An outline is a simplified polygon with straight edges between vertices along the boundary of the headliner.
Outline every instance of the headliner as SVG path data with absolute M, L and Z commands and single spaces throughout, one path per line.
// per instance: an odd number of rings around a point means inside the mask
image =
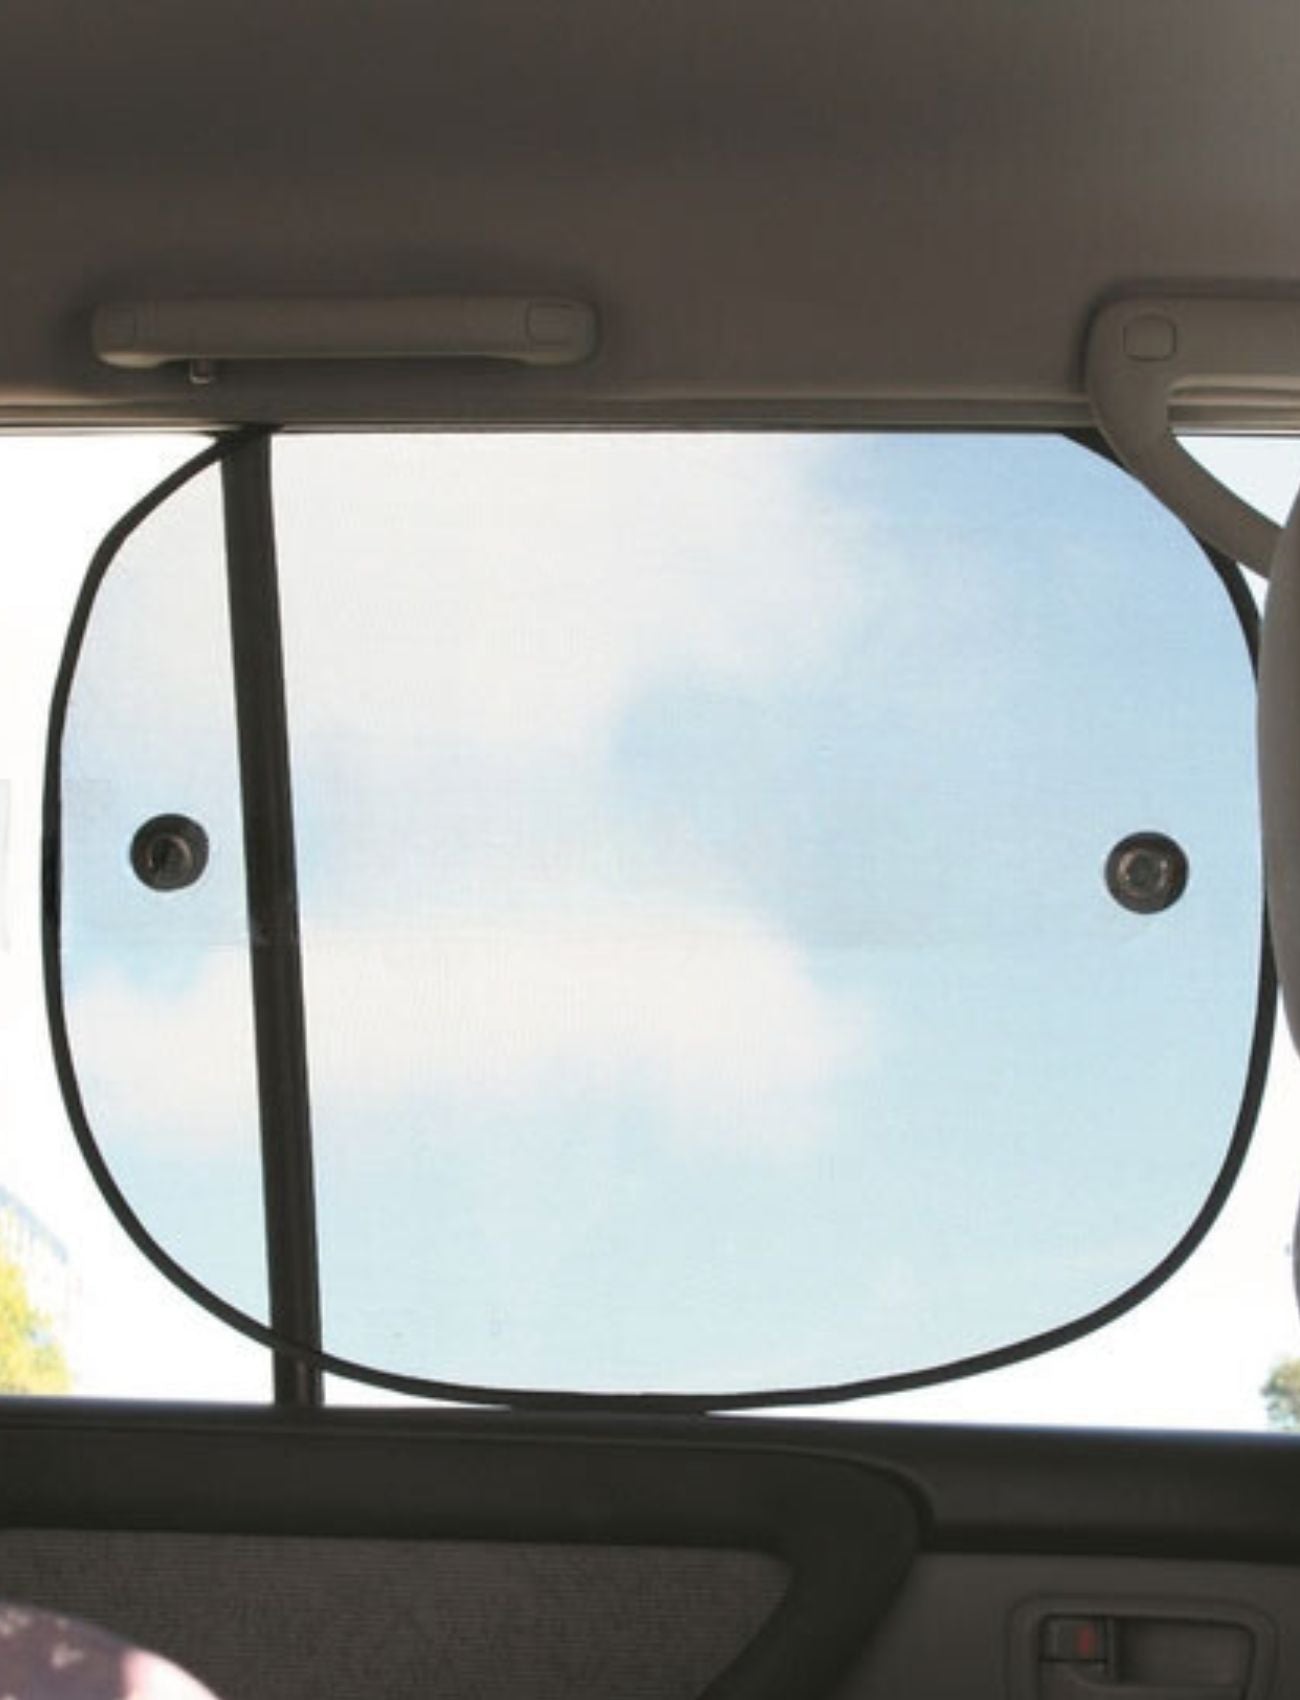
M 845 418 L 1068 422 L 1085 417 L 1078 358 L 1085 324 L 1101 299 L 1149 288 L 1296 287 L 1300 269 L 1300 12 L 1293 0 L 516 0 L 235 0 L 201 9 L 167 0 L 120 0 L 93 10 L 45 0 L 7 0 L 0 77 L 4 170 L 0 177 L 0 419 L 18 422 L 353 418 L 502 419 Z M 604 326 L 598 358 L 569 372 L 454 366 L 231 370 L 199 389 L 180 370 L 132 374 L 99 367 L 90 350 L 89 311 L 120 297 L 367 295 L 436 291 L 570 294 L 597 304 Z

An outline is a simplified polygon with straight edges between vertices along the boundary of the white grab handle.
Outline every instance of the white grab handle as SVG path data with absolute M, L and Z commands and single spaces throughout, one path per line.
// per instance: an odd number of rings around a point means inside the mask
M 1213 398 L 1229 413 L 1234 403 L 1246 408 L 1266 397 L 1300 406 L 1300 299 L 1153 297 L 1115 302 L 1099 311 L 1090 328 L 1086 356 L 1086 384 L 1097 422 L 1119 460 L 1200 536 L 1257 573 L 1268 574 L 1280 528 L 1203 469 L 1172 436 L 1169 420 L 1170 401 L 1178 394 Z
M 92 338 L 96 356 L 111 367 L 135 370 L 153 369 L 175 362 L 201 364 L 236 361 L 482 358 L 538 366 L 568 366 L 589 358 L 598 344 L 595 309 L 581 302 L 543 297 L 491 296 L 406 296 L 381 299 L 304 298 L 253 300 L 138 301 L 103 305 L 93 315 Z

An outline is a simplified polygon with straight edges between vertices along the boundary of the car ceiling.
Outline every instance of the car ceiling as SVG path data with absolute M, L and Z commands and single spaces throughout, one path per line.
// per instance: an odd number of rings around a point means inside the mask
M 1083 418 L 1080 339 L 1099 301 L 1142 289 L 1278 288 L 1300 277 L 1300 12 L 1292 0 L 557 0 L 380 0 L 376 4 L 242 0 L 200 9 L 166 0 L 124 0 L 88 10 L 46 0 L 8 0 L 0 65 L 1 209 L 7 263 L 0 270 L 0 418 L 12 423 L 331 418 L 634 420 L 781 416 L 1066 422 Z M 196 388 L 181 369 L 122 373 L 97 364 L 88 316 L 106 300 L 442 292 L 561 294 L 594 303 L 602 317 L 601 349 L 584 367 L 546 371 L 444 364 L 243 368 Z

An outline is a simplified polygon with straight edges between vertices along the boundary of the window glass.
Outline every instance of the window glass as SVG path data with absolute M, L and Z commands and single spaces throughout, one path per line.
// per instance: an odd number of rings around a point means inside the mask
M 708 1388 L 843 1379 L 999 1342 L 995 1311 L 1030 1333 L 1108 1298 L 1178 1240 L 1223 1160 L 1250 1046 L 1259 906 L 1246 649 L 1225 592 L 1183 531 L 1112 467 L 1059 439 L 673 437 L 279 439 L 274 450 L 328 1346 L 402 1371 L 505 1385 Z M 120 613 L 104 593 L 103 659 L 80 681 L 88 864 L 67 896 L 85 1057 L 99 1057 L 97 1133 L 150 1230 L 225 1296 L 260 1316 L 264 1281 L 248 1003 L 200 992 L 204 978 L 247 989 L 216 475 L 209 482 L 123 548 Z M 1274 1148 L 1265 1173 L 1254 1159 L 1223 1228 L 1246 1206 L 1254 1231 L 1222 1235 L 1121 1329 L 1001 1375 L 844 1413 L 1224 1424 L 1262 1421 L 1258 1386 L 1291 1325 L 1283 1242 L 1296 1179 Z M 115 1372 L 124 1392 L 158 1381 L 261 1397 L 263 1358 L 176 1298 L 188 1348 L 138 1299 Z M 182 895 L 111 884 L 145 810 L 192 812 L 214 848 L 202 881 Z M 1104 863 L 1127 832 L 1156 826 L 1188 856 L 1187 889 L 1166 911 L 1138 915 L 1116 903 Z M 121 945 L 143 951 L 135 1022 L 98 1019 L 87 990 Z M 1181 1387 L 1168 1362 L 1196 1307 L 1224 1323 Z M 204 1081 L 185 1118 L 156 1108 L 168 1072 Z M 82 1266 L 62 1205 L 35 1214 Z M 207 1146 L 192 1197 L 176 1196 L 203 1127 Z M 1248 1264 L 1268 1302 L 1228 1298 Z M 59 1197 L 13 1173 L 17 1205 Z M 136 695 L 133 712 L 108 709 L 114 675 Z M 32 815 L 13 802 L 13 833 L 30 844 Z M 152 1034 L 172 1040 L 127 1079 Z M 177 664 L 146 657 L 145 631 Z

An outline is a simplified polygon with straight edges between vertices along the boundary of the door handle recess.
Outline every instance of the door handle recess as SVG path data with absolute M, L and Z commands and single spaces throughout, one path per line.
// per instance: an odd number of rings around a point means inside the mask
M 1031 1601 L 1012 1614 L 1009 1683 L 1013 1700 L 1265 1700 L 1271 1688 L 1275 1637 L 1272 1621 L 1251 1607 L 1218 1601 L 1094 1599 Z

